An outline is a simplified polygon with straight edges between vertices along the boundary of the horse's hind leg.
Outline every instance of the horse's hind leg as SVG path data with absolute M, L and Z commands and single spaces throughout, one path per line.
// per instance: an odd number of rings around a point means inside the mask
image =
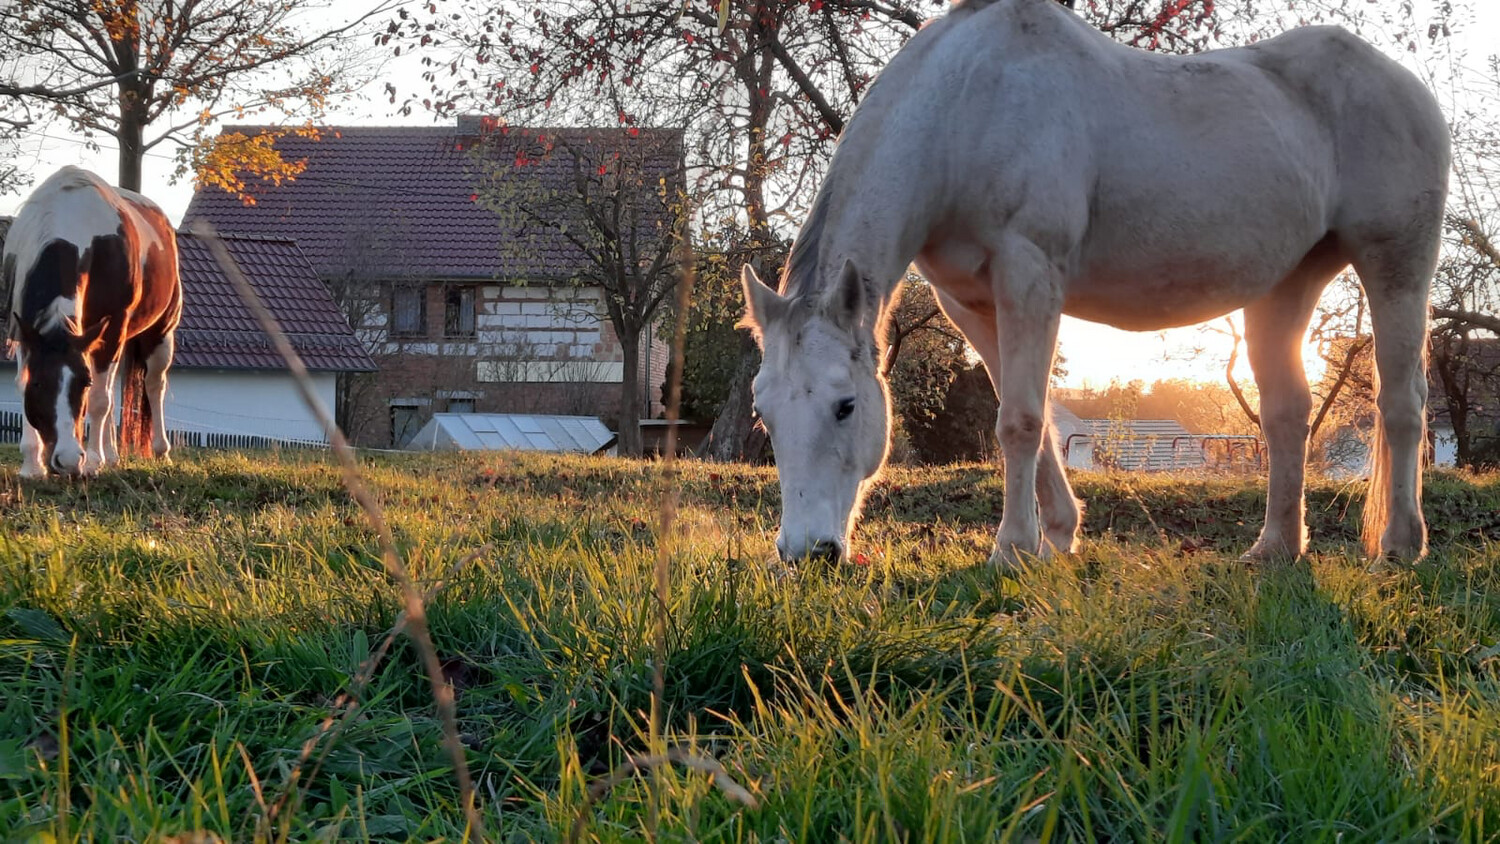
M 1265 297 L 1245 308 L 1246 351 L 1260 392 L 1261 424 L 1269 453 L 1269 478 L 1266 517 L 1260 536 L 1243 558 L 1252 561 L 1295 558 L 1306 550 L 1304 489 L 1311 397 L 1301 354 L 1307 327 L 1322 290 L 1345 262 L 1328 246 L 1309 255 L 1298 269 Z
M 152 420 L 152 447 L 154 456 L 169 461 L 170 443 L 167 430 L 165 410 L 165 394 L 167 382 L 167 373 L 173 359 L 175 348 L 175 332 L 167 332 L 156 346 L 149 352 L 146 363 L 145 386 L 147 400 L 150 404 Z
M 1369 301 L 1374 335 L 1379 420 L 1372 446 L 1370 488 L 1366 500 L 1365 543 L 1368 554 L 1411 560 L 1420 558 L 1426 551 L 1426 530 L 1420 506 L 1421 484 L 1421 452 L 1425 438 L 1427 316 L 1430 279 L 1436 266 L 1437 238 L 1413 235 L 1385 241 L 1357 256 L 1354 263 Z

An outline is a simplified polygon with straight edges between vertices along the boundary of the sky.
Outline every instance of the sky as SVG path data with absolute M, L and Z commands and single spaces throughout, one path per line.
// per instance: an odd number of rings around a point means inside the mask
M 1230 346 L 1223 331 L 1187 328 L 1163 332 L 1126 332 L 1064 316 L 1059 345 L 1068 373 L 1064 386 L 1102 386 L 1115 379 L 1122 381 L 1176 378 L 1221 381 Z M 101 138 L 101 148 L 95 150 L 61 123 L 54 123 L 28 138 L 17 164 L 39 179 L 64 164 L 78 164 L 107 175 L 116 172 L 116 151 Z M 1486 56 L 1500 53 L 1500 0 L 1472 0 L 1468 24 L 1454 33 L 1454 43 L 1465 67 L 1480 68 Z M 146 191 L 179 223 L 193 192 L 190 178 L 173 180 L 176 161 L 171 150 L 160 148 L 147 155 L 143 168 L 143 183 L 152 187 Z M 432 125 L 431 119 L 418 113 L 405 118 L 371 104 L 384 102 L 377 97 L 333 108 L 326 123 L 333 125 Z M 332 13 L 355 14 L 372 0 L 333 0 Z M 14 214 L 24 197 L 11 194 L 0 195 L 0 215 Z M 1321 368 L 1311 349 L 1304 356 L 1312 375 Z M 1241 379 L 1249 380 L 1248 366 L 1242 358 L 1236 372 Z M 1500 110 L 1500 103 L 1490 102 L 1483 107 Z M 1399 55 L 1403 62 L 1413 61 L 1413 56 Z

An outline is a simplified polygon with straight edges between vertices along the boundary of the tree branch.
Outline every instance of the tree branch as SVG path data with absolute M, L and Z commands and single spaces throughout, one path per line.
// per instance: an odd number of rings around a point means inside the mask
M 1432 316 L 1436 319 L 1444 319 L 1468 325 L 1472 327 L 1487 330 L 1500 335 L 1500 318 L 1494 315 L 1465 310 L 1434 306 L 1432 310 Z
M 820 117 L 835 135 L 841 134 L 845 125 L 843 117 L 830 105 L 821 91 L 790 55 L 779 39 L 771 39 L 770 46 L 773 54 L 779 63 L 796 84 L 798 88 L 818 112 Z
M 1225 373 L 1227 384 L 1244 414 L 1258 429 L 1261 425 L 1261 420 L 1258 414 L 1251 408 L 1234 376 L 1233 371 L 1238 359 L 1239 351 L 1243 338 L 1234 322 L 1226 316 L 1225 321 L 1229 328 L 1233 342 Z
M 106 78 L 81 86 L 59 90 L 43 85 L 21 86 L 14 83 L 0 82 L 0 96 L 17 97 L 35 97 L 51 101 L 62 100 L 127 81 L 139 75 L 139 70 L 132 70 L 119 75 Z
M 1451 224 L 1460 229 L 1464 234 L 1464 243 L 1486 257 L 1496 268 L 1500 268 L 1500 251 L 1475 219 L 1453 215 L 1449 217 Z

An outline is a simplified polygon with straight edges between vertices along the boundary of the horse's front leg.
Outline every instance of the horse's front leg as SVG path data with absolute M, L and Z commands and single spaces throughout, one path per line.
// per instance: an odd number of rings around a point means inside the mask
M 22 478 L 37 479 L 45 477 L 47 473 L 43 458 L 44 446 L 38 431 L 27 421 L 23 412 L 21 423 L 22 430 L 20 446 L 22 461 L 19 473 Z
M 106 466 L 118 465 L 118 454 L 115 445 L 113 407 L 114 384 L 117 371 L 117 362 L 108 361 L 100 369 L 100 374 L 90 386 L 87 401 L 87 418 L 89 429 L 82 470 L 83 475 L 93 475 Z
M 1294 559 L 1306 550 L 1304 489 L 1311 397 L 1301 355 L 1302 341 L 1322 287 L 1317 278 L 1303 279 L 1293 276 L 1265 298 L 1245 308 L 1247 352 L 1260 394 L 1261 423 L 1269 454 L 1268 501 L 1264 526 L 1256 542 L 1243 558 L 1251 562 Z
M 991 563 L 1008 568 L 1027 556 L 1042 553 L 1038 508 L 1038 469 L 1045 437 L 1047 385 L 1056 345 L 1062 303 L 1061 276 L 1043 251 L 1028 239 L 1009 234 L 992 261 L 992 286 L 996 299 L 1000 402 L 997 435 L 1005 460 L 1004 508 Z M 1046 481 L 1052 499 L 1061 467 L 1049 466 Z M 1071 550 L 1073 529 L 1068 529 L 1067 549 Z
M 1042 524 L 1042 555 L 1046 557 L 1055 552 L 1072 553 L 1078 550 L 1078 536 L 1082 518 L 1082 506 L 1068 482 L 1060 450 L 1057 444 L 1057 434 L 1049 420 L 1046 427 L 1038 471 L 1038 494 Z
M 165 410 L 165 395 L 167 380 L 167 372 L 172 363 L 175 347 L 175 333 L 167 333 L 148 356 L 145 380 L 145 389 L 152 416 L 152 445 L 154 457 L 169 460 L 170 444 L 167 428 Z
M 1037 472 L 1037 492 L 1041 522 L 1041 556 L 1046 557 L 1054 553 L 1071 553 L 1077 549 L 1082 507 L 1068 482 L 1053 428 L 1048 424 L 1045 430 Z M 938 288 L 934 290 L 938 303 L 946 316 L 959 330 L 982 360 L 997 396 L 1001 393 L 997 311 L 992 305 L 962 304 Z M 924 275 L 937 284 L 948 284 L 958 289 L 972 286 L 973 279 L 936 262 L 919 260 L 918 265 Z

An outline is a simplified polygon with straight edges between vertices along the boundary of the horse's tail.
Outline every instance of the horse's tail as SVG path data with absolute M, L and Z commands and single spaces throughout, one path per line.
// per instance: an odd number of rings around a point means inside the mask
M 120 364 L 122 380 L 120 407 L 121 411 L 121 425 L 119 450 L 122 457 L 129 456 L 148 457 L 152 455 L 151 436 L 153 418 L 146 388 L 146 376 L 147 356 L 141 348 L 142 339 L 139 335 L 125 342 Z
M 1381 388 L 1378 367 L 1373 379 L 1376 408 L 1374 415 L 1374 425 L 1369 445 L 1370 461 L 1369 481 L 1363 515 L 1362 541 L 1367 556 L 1372 559 L 1378 557 L 1380 550 L 1380 541 L 1389 519 L 1391 484 L 1389 443 L 1385 434 L 1383 419 L 1378 408 L 1378 399 Z

